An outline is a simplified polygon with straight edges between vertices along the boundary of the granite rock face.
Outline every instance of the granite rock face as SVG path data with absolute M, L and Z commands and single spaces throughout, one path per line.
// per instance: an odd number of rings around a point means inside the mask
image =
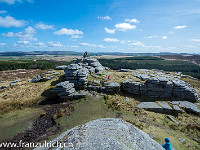
M 151 77 L 154 75 L 149 75 L 137 74 L 139 75 L 135 75 L 135 76 L 145 82 L 134 81 L 131 79 L 123 81 L 121 85 L 122 89 L 123 90 L 136 95 L 139 95 L 151 97 L 170 98 L 174 98 L 182 100 L 187 100 L 192 102 L 196 102 L 197 101 L 199 96 L 198 95 L 194 88 L 193 88 L 187 83 L 179 79 L 168 79 L 170 78 L 165 76 Z
M 107 92 L 114 93 L 119 93 L 120 91 L 120 84 L 116 82 L 111 82 L 113 83 L 109 83 L 106 87 L 105 91 Z
M 69 81 L 65 81 L 65 82 L 58 83 L 55 87 L 55 88 L 52 89 L 52 92 L 56 92 L 58 96 L 62 99 L 71 99 L 69 100 L 81 98 L 87 96 L 91 96 L 92 94 L 90 92 L 86 91 L 76 91 L 74 87 L 74 83 L 69 83 Z
M 142 102 L 136 106 L 139 108 L 141 108 L 151 111 L 158 112 L 162 112 L 163 111 L 161 106 L 160 106 L 155 102 Z
M 103 119 L 99 119 L 89 122 L 84 125 L 81 125 L 73 128 L 63 133 L 52 141 L 52 143 L 56 143 L 57 140 L 63 144 L 65 143 L 66 147 L 62 149 L 67 150 L 79 149 L 84 150 L 138 150 L 164 150 L 160 144 L 155 141 L 151 138 L 150 138 L 148 134 L 137 128 L 131 124 L 120 119 L 109 118 L 105 118 Z M 36 148 L 36 150 L 53 149 L 55 150 L 59 148 L 49 147 L 45 147 L 47 148 Z
M 68 66 L 66 65 L 61 65 L 63 66 L 59 66 L 55 67 L 55 70 L 63 70 Z
M 71 64 L 67 66 L 64 71 L 65 71 L 66 80 L 70 82 L 70 83 L 74 83 L 75 87 L 75 88 L 79 89 L 83 89 L 85 87 L 83 86 L 87 84 L 87 76 L 89 72 L 88 69 L 79 64 Z
M 190 102 L 186 101 L 174 101 L 168 102 L 172 104 L 172 107 L 170 106 L 169 105 L 166 101 L 161 101 L 163 102 L 142 102 L 136 106 L 139 108 L 145 109 L 151 111 L 162 113 L 169 114 L 174 114 L 172 115 L 183 112 L 185 111 L 189 113 L 193 113 L 199 115 L 200 115 L 200 111 L 196 105 Z
M 56 92 L 61 99 L 65 99 L 64 98 L 68 99 L 72 99 L 75 92 L 74 83 L 69 83 L 69 81 L 65 81 L 65 82 L 58 83 L 55 87 L 56 88 L 53 88 L 52 92 Z
M 171 104 L 176 105 L 177 105 L 181 108 L 185 110 L 186 112 L 190 113 L 194 113 L 200 115 L 200 111 L 196 105 L 190 102 L 186 101 L 172 101 Z
M 71 64 L 66 67 L 65 68 L 65 72 L 66 80 L 70 82 L 70 83 L 74 83 L 76 89 L 84 89 L 87 83 L 87 78 L 88 74 L 94 73 L 94 72 L 98 74 L 102 74 L 103 70 L 104 72 L 104 67 L 99 63 L 97 59 L 93 58 L 85 57 L 87 58 L 77 58 L 76 62 L 75 64 Z

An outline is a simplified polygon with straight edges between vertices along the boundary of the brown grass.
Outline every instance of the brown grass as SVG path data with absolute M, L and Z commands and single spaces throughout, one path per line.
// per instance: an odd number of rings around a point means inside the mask
M 0 91 L 0 114 L 2 114 L 14 109 L 19 109 L 28 107 L 38 102 L 38 100 L 41 96 L 43 92 L 49 88 L 51 88 L 51 82 L 58 79 L 58 77 L 56 78 L 52 78 L 54 79 L 44 82 L 32 83 L 28 82 L 28 80 L 27 78 L 23 78 L 27 80 L 26 81 L 20 82 L 16 86 L 8 87 L 7 89 L 3 90 Z M 32 72 L 31 70 L 30 72 Z

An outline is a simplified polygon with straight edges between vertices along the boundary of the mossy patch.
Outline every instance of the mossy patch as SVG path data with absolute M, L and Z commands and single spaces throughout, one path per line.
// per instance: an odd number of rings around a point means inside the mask
M 0 141 L 10 138 L 15 135 L 21 132 L 22 132 L 29 127 L 30 124 L 38 117 L 39 117 L 41 110 L 40 108 L 25 108 L 27 109 L 17 110 L 13 111 L 0 116 Z

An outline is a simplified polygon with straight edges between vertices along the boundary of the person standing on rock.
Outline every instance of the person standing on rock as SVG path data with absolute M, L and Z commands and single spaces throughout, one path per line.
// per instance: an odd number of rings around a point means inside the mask
M 171 150 L 171 144 L 169 138 L 165 138 L 165 142 L 167 142 L 161 146 L 167 150 Z

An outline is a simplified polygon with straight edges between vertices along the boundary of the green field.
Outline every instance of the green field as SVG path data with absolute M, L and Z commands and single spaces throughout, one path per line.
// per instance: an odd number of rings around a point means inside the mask
M 110 59 L 101 59 L 99 60 L 102 65 L 105 66 L 112 68 L 110 69 L 118 70 L 122 68 L 131 69 L 133 70 L 138 69 L 157 69 L 166 71 L 177 72 L 182 72 L 183 74 L 190 75 L 196 78 L 200 78 L 200 66 L 196 65 L 189 61 L 175 60 L 164 60 L 160 58 L 156 57 L 146 56 L 139 56 L 135 57 L 122 58 Z

